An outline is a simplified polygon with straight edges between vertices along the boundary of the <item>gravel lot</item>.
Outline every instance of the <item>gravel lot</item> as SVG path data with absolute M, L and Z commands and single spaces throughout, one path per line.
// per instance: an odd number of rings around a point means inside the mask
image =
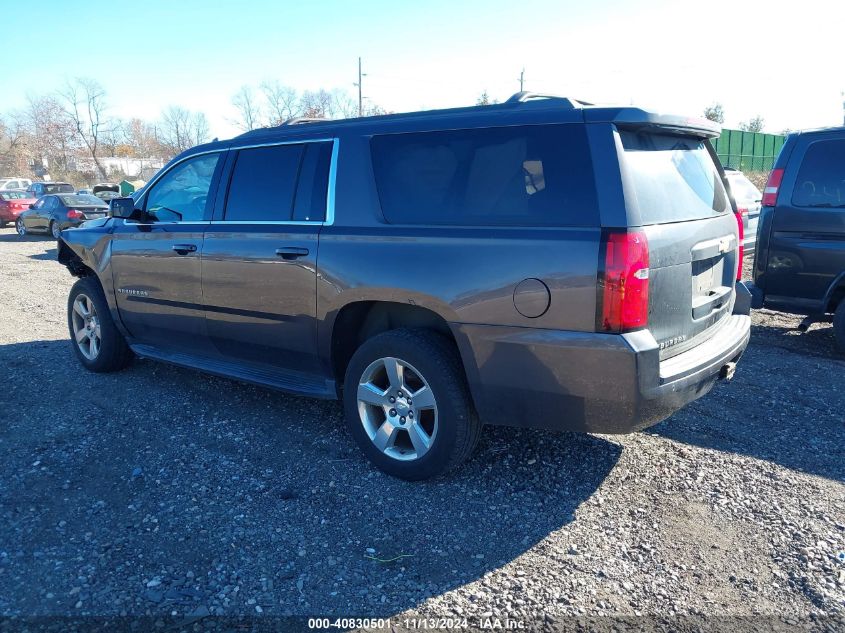
M 7 227 L 0 236 L 0 456 L 0 615 L 281 614 L 480 616 L 687 614 L 804 616 L 845 612 L 845 359 L 835 353 L 830 325 L 815 325 L 806 335 L 795 332 L 799 318 L 765 310 L 755 314 L 753 339 L 734 380 L 647 432 L 622 437 L 570 435 L 487 428 L 472 463 L 446 479 L 412 485 L 384 476 L 364 462 L 343 429 L 339 404 L 293 397 L 148 361 L 137 361 L 124 373 L 96 376 L 80 369 L 67 341 L 65 301 L 73 279 L 55 260 L 55 242 L 46 238 L 19 239 Z

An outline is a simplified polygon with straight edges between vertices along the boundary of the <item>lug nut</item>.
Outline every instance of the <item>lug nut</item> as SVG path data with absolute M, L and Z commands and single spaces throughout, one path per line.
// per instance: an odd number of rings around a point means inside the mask
M 390 397 L 389 400 L 390 403 L 395 403 L 395 399 L 396 400 L 394 397 Z
M 396 409 L 390 409 L 389 414 L 391 417 L 395 417 L 397 414 L 397 413 Z
M 414 415 L 412 411 L 408 413 L 408 417 L 411 419 L 413 419 Z
M 397 393 L 397 396 L 401 398 L 402 396 L 403 398 L 403 393 L 400 389 Z
M 403 416 L 400 417 L 400 422 L 404 423 L 406 420 L 407 419 Z
M 407 403 L 410 407 L 412 404 L 412 400 L 408 399 L 407 402 Z

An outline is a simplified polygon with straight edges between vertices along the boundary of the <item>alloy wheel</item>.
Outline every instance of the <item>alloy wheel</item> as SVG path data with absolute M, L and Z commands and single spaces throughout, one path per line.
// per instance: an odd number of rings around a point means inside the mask
M 80 294 L 74 299 L 72 316 L 73 330 L 75 341 L 81 353 L 89 360 L 95 360 L 99 354 L 101 345 L 101 333 L 100 324 L 93 301 L 86 294 Z
M 421 373 L 410 364 L 398 358 L 388 357 L 378 359 L 370 364 L 362 374 L 357 389 L 357 398 L 359 418 L 368 436 L 378 450 L 389 457 L 403 461 L 420 459 L 430 450 L 436 438 L 438 427 L 438 413 L 437 404 L 433 391 Z
M 50 224 L 50 228 L 52 236 L 57 240 L 60 238 L 61 230 L 57 222 L 53 221 Z
M 16 231 L 20 237 L 26 235 L 26 228 L 21 218 L 17 218 L 15 225 Z

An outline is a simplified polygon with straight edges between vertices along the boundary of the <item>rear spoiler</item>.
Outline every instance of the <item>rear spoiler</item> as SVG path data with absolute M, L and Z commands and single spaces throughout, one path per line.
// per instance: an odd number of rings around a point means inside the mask
M 632 107 L 621 107 L 617 108 L 584 108 L 584 122 L 609 122 L 628 129 L 651 128 L 705 138 L 714 138 L 720 136 L 721 132 L 720 124 L 703 118 L 658 114 Z

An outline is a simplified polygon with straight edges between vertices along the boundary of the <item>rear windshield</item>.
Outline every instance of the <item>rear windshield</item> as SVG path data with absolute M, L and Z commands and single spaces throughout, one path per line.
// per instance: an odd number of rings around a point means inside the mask
M 82 194 L 84 195 L 65 195 L 59 196 L 66 206 L 97 206 L 102 207 L 106 206 L 104 202 L 98 198 L 92 195 Z
M 45 194 L 68 193 L 73 193 L 74 189 L 72 185 L 68 184 L 45 184 L 43 186 Z
M 740 200 L 751 200 L 758 201 L 762 199 L 762 193 L 742 174 L 728 174 L 727 177 L 735 199 Z
M 829 207 L 841 208 L 845 206 L 845 140 L 827 140 L 814 142 L 808 147 L 798 174 L 792 198 L 793 205 L 803 207 Z
M 653 224 L 702 219 L 722 214 L 729 209 L 728 199 L 719 174 L 706 146 L 706 141 L 688 137 L 644 132 L 620 131 L 624 152 L 624 160 L 629 174 L 632 178 L 642 224 Z
M 0 200 L 4 200 L 23 199 L 27 198 L 27 194 L 24 192 L 18 192 L 11 191 L 5 192 L 0 193 Z

